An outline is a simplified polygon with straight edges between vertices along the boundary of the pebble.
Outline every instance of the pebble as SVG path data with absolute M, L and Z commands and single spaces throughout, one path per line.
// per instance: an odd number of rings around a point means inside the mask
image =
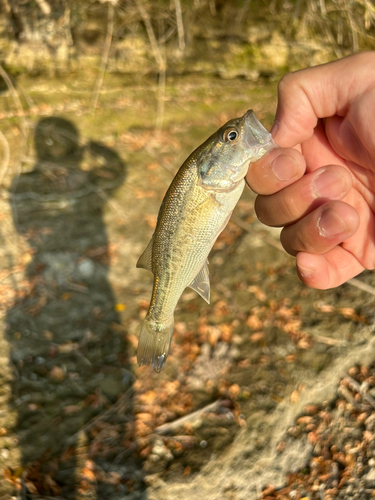
M 77 266 L 79 274 L 84 278 L 91 278 L 94 274 L 95 270 L 95 266 L 92 260 L 87 258 L 79 262 L 78 266 Z

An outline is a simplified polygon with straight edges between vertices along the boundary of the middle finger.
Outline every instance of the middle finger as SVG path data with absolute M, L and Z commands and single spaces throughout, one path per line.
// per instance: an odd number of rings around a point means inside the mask
M 323 167 L 303 176 L 301 179 L 272 195 L 259 195 L 255 202 L 255 210 L 260 221 L 265 224 L 271 226 L 284 226 L 295 222 L 316 208 L 321 204 L 328 200 L 340 200 L 346 196 L 351 188 L 352 184 L 352 180 L 351 175 L 346 168 L 336 165 L 331 165 Z

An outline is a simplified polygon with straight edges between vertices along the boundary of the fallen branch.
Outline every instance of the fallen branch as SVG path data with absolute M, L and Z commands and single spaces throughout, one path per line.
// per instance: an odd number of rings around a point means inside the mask
M 154 429 L 153 433 L 164 435 L 176 430 L 182 426 L 187 423 L 195 420 L 196 418 L 204 413 L 206 413 L 217 410 L 221 405 L 222 401 L 219 400 L 180 418 L 171 422 L 161 425 Z
M 362 389 L 361 385 L 351 377 L 346 375 L 345 379 L 350 387 L 355 391 L 361 395 L 374 409 L 375 407 L 375 399 L 370 395 Z
M 360 409 L 360 404 L 355 400 L 347 387 L 343 386 L 339 386 L 338 391 L 339 394 L 344 397 L 347 402 L 353 406 L 353 408 Z

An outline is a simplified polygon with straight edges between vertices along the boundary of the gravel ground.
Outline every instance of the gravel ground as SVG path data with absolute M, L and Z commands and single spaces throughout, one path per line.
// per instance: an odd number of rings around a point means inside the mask
M 277 490 L 271 485 L 264 489 L 261 499 L 308 499 L 315 500 L 346 499 L 367 500 L 375 497 L 375 364 L 368 366 L 357 365 L 350 368 L 347 376 L 341 379 L 335 397 L 321 405 L 310 404 L 304 407 L 302 413 L 296 420 L 293 426 L 289 427 L 283 440 L 277 445 L 280 456 L 290 440 L 303 440 L 311 450 L 311 456 L 302 470 L 290 475 L 287 479 L 287 486 Z
M 374 279 L 371 272 L 359 277 L 370 293 L 350 284 L 325 292 L 306 289 L 296 278 L 293 259 L 280 251 L 276 232 L 267 230 L 255 220 L 254 197 L 247 189 L 231 220 L 210 254 L 211 304 L 207 305 L 192 291 L 185 292 L 176 311 L 176 329 L 169 358 L 161 374 L 136 364 L 137 337 L 151 294 L 151 276 L 134 265 L 151 236 L 161 200 L 174 172 L 189 151 L 235 113 L 241 114 L 251 104 L 261 119 L 272 116 L 276 86 L 250 89 L 250 82 L 201 80 L 167 90 L 184 111 L 177 117 L 175 101 L 166 112 L 166 129 L 156 138 L 141 110 L 148 111 L 149 91 L 137 86 L 127 89 L 129 99 L 123 100 L 123 87 L 112 79 L 95 117 L 88 114 L 90 94 L 73 93 L 83 83 L 77 80 L 69 91 L 54 80 L 48 95 L 33 82 L 24 83 L 35 104 L 32 113 L 34 140 L 45 117 L 59 112 L 73 140 L 47 157 L 36 139 L 21 159 L 17 156 L 20 131 L 7 116 L 3 121 L 12 154 L 6 177 L 8 198 L 0 200 L 1 236 L 0 436 L 1 498 L 29 500 L 42 498 L 106 500 L 188 500 L 201 497 L 207 500 L 252 500 L 258 498 L 370 498 L 374 487 L 372 395 L 375 390 L 373 360 Z M 46 105 L 47 96 L 57 101 Z M 315 386 L 321 387 L 319 398 Z

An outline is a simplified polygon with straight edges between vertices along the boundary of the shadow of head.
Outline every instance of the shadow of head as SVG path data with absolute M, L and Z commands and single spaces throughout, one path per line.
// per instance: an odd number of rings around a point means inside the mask
M 34 139 L 36 152 L 38 159 L 47 161 L 58 160 L 80 153 L 79 140 L 79 132 L 73 123 L 63 118 L 51 116 L 40 120 L 35 129 Z
M 79 172 L 83 170 L 86 172 L 88 179 L 91 183 L 106 189 L 110 189 L 116 187 L 124 181 L 126 174 L 126 166 L 122 159 L 114 149 L 110 148 L 103 144 L 91 140 L 84 145 L 80 144 L 80 138 L 79 133 L 75 125 L 63 117 L 52 116 L 41 119 L 36 126 L 34 139 L 37 158 L 39 163 L 44 164 L 44 168 L 63 167 L 67 168 L 71 176 L 73 171 Z

